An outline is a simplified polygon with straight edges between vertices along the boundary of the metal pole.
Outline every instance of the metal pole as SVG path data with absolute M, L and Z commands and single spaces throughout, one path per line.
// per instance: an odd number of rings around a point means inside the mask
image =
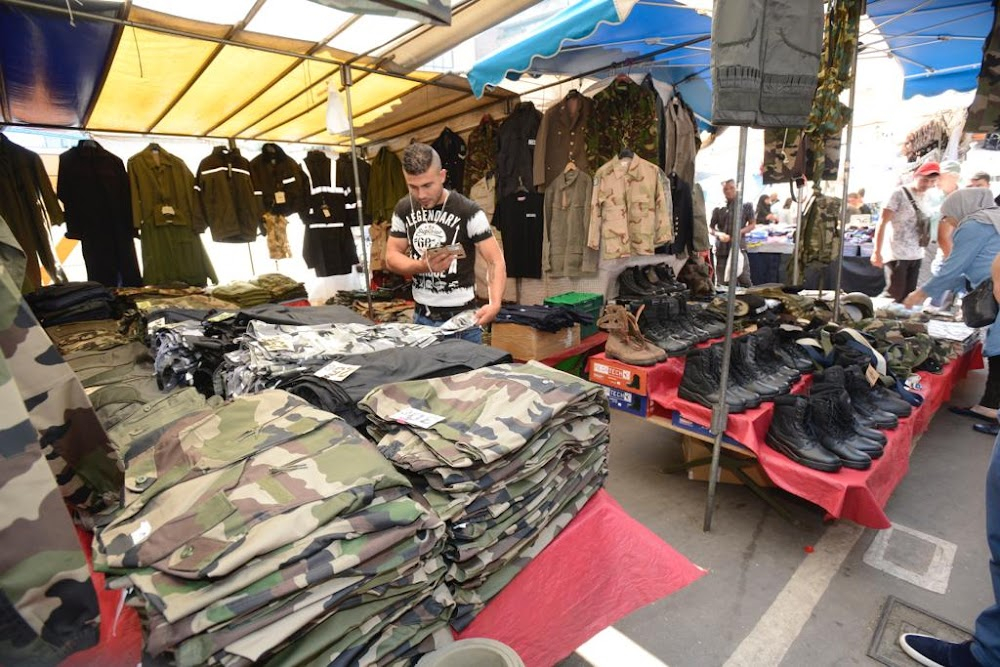
M 374 314 L 371 291 L 371 281 L 368 260 L 368 250 L 365 235 L 362 195 L 357 158 L 355 129 L 353 123 L 353 117 L 351 93 L 352 78 L 351 73 L 351 67 L 341 67 L 341 77 L 346 99 L 347 111 L 347 116 L 350 123 L 349 130 L 351 153 L 356 199 L 356 209 L 360 234 L 362 263 L 365 280 L 365 290 L 367 297 L 367 308 L 368 318 L 374 322 Z
M 251 244 L 247 241 L 247 247 L 248 253 L 251 269 L 251 275 L 257 276 L 254 265 Z
M 805 181 L 803 176 L 803 185 L 799 187 L 797 198 L 797 212 L 796 216 L 795 241 L 793 248 L 793 268 L 792 285 L 800 285 L 800 268 L 799 259 L 797 255 L 798 246 L 801 241 L 801 232 L 803 216 L 803 201 L 805 190 Z
M 733 339 L 735 300 L 739 259 L 742 253 L 739 242 L 742 224 L 743 201 L 748 131 L 747 127 L 741 125 L 739 143 L 736 198 L 730 206 L 730 234 L 729 279 L 727 293 L 726 331 L 723 345 L 722 367 L 720 377 L 720 401 L 713 409 L 711 430 L 715 436 L 713 444 L 707 500 L 703 528 L 705 532 L 710 531 L 713 512 L 722 442 L 728 419 L 727 396 Z
M 848 105 L 850 109 L 851 116 L 847 126 L 843 181 L 842 198 L 842 205 L 840 217 L 839 235 L 834 238 L 840 238 L 840 251 L 836 259 L 836 265 L 833 320 L 835 324 L 840 322 L 841 305 L 840 300 L 842 285 L 844 234 L 845 236 L 848 213 L 848 198 L 851 167 L 851 154 L 854 119 L 857 63 L 860 44 L 855 48 L 851 73 L 851 84 Z

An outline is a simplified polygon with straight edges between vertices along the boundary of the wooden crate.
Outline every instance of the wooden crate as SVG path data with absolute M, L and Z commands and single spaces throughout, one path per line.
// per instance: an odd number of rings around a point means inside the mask
M 508 351 L 516 360 L 525 361 L 535 359 L 544 359 L 580 344 L 580 324 L 551 333 L 540 331 L 529 326 L 510 323 L 494 323 L 491 328 L 491 346 Z
M 689 462 L 706 457 L 711 457 L 711 444 L 685 434 L 682 438 L 682 448 L 685 462 Z M 761 487 L 774 487 L 773 483 L 758 462 L 742 469 L 746 474 Z M 708 481 L 710 473 L 710 464 L 687 469 L 688 480 Z M 728 484 L 742 485 L 742 481 L 730 471 L 720 468 L 718 482 Z

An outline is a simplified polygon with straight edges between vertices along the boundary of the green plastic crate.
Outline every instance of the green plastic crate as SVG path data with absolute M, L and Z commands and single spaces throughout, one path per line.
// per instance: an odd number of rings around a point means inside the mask
M 545 305 L 567 307 L 582 313 L 590 314 L 594 320 L 593 324 L 581 325 L 581 339 L 588 337 L 597 333 L 598 329 L 595 321 L 600 315 L 603 304 L 603 296 L 595 293 L 575 292 L 569 292 L 544 299 Z

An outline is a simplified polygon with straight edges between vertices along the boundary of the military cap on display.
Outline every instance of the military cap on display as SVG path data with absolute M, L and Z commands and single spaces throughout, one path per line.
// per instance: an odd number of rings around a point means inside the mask
M 842 297 L 841 302 L 843 308 L 852 321 L 857 322 L 865 319 L 869 319 L 875 317 L 875 309 L 870 297 L 860 292 L 853 292 Z

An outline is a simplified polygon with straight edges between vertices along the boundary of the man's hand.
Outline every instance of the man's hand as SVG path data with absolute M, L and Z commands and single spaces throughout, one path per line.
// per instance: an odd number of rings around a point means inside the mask
M 722 232 L 718 232 L 717 234 L 717 238 L 722 242 L 729 242 L 731 238 L 729 234 Z
M 483 306 L 476 310 L 475 315 L 477 325 L 484 326 L 494 321 L 499 313 L 500 305 L 495 305 L 491 303 Z
M 902 304 L 908 308 L 912 308 L 919 305 L 922 305 L 928 296 L 922 289 L 919 288 L 911 292 L 904 300 Z
M 870 261 L 873 266 L 877 268 L 883 268 L 884 264 L 880 253 L 874 252 L 870 258 Z

